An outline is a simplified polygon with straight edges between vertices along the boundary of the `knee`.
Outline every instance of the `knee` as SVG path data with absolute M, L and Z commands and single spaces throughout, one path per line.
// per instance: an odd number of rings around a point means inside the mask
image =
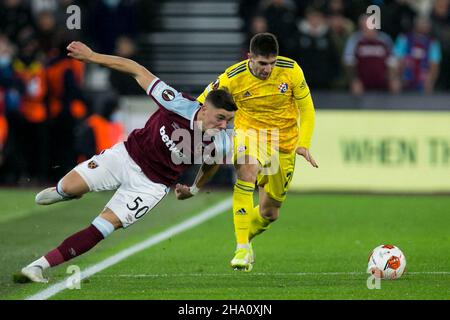
M 260 211 L 261 216 L 265 219 L 270 221 L 273 222 L 277 220 L 279 216 L 279 208 L 277 207 L 269 207 L 267 208 L 262 208 Z
M 63 178 L 58 182 L 57 189 L 58 187 L 58 192 L 60 192 L 60 193 L 72 196 L 74 195 L 74 193 L 70 185 L 70 183 L 67 183 Z
M 85 193 L 89 192 L 89 188 L 84 179 L 75 171 L 73 170 L 70 172 L 58 182 L 58 191 L 69 196 L 74 197 L 80 197 Z
M 244 181 L 248 182 L 252 182 L 256 181 L 258 172 L 258 168 L 259 169 L 257 165 L 240 165 L 237 169 L 237 175 L 238 179 Z
M 120 220 L 115 213 L 108 209 L 104 210 L 99 216 L 100 217 L 108 222 L 113 226 L 114 230 L 116 230 L 120 228 L 122 228 L 122 224 Z

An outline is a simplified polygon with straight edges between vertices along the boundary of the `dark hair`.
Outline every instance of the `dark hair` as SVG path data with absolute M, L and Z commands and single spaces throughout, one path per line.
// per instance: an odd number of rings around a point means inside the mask
M 227 111 L 237 111 L 237 107 L 232 96 L 227 90 L 223 89 L 216 89 L 209 92 L 206 98 L 206 101 L 210 102 L 213 106 L 220 109 L 224 109 Z
M 278 42 L 276 36 L 270 33 L 258 33 L 251 38 L 250 45 L 250 53 L 256 56 L 262 56 L 266 57 L 271 56 L 278 56 L 279 51 L 279 47 Z

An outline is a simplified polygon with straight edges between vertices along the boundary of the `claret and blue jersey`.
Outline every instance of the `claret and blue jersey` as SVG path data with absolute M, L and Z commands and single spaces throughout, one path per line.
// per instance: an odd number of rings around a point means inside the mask
M 131 157 L 140 167 L 145 175 L 152 181 L 169 186 L 174 184 L 182 173 L 194 162 L 195 158 L 203 148 L 214 142 L 213 148 L 220 151 L 224 156 L 231 151 L 231 141 L 225 131 L 221 131 L 212 138 L 201 134 L 199 139 L 194 137 L 202 132 L 196 128 L 195 123 L 201 104 L 187 95 L 179 92 L 156 77 L 148 87 L 147 93 L 160 108 L 151 116 L 143 128 L 134 130 L 129 136 L 125 144 L 127 150 Z

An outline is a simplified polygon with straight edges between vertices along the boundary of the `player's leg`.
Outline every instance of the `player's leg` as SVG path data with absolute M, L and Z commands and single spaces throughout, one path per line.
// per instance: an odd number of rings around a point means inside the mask
M 168 188 L 162 184 L 154 183 L 145 176 L 139 167 L 129 156 L 122 144 L 108 150 L 103 154 L 96 157 L 97 166 L 80 165 L 76 169 L 79 174 L 85 180 L 91 191 L 117 190 L 105 207 L 104 211 L 95 219 L 89 227 L 78 232 L 67 238 L 56 248 L 30 264 L 22 270 L 22 276 L 29 280 L 39 282 L 47 282 L 42 274 L 43 270 L 63 263 L 88 251 L 118 228 L 126 228 L 140 219 L 148 212 L 157 205 L 168 192 Z
M 76 170 L 71 170 L 68 174 L 61 179 L 55 187 L 46 188 L 40 192 L 36 195 L 35 202 L 40 205 L 48 205 L 63 201 L 66 201 L 74 199 L 79 199 L 84 194 L 90 191 L 89 187 L 85 181 Z
M 251 213 L 250 216 L 249 241 L 252 241 L 254 237 L 262 233 L 268 229 L 272 223 L 278 219 L 281 206 L 282 206 L 282 202 L 274 199 L 270 197 L 264 189 L 264 187 L 260 187 L 259 192 L 259 205 L 254 208 Z
M 21 282 L 25 282 L 30 281 L 47 283 L 48 279 L 44 277 L 43 272 L 47 269 L 59 265 L 85 253 L 90 250 L 114 231 L 122 227 L 121 221 L 113 211 L 106 207 L 105 210 L 86 228 L 81 230 L 65 239 L 60 245 L 38 259 L 32 262 L 21 270 L 21 274 L 16 276 L 16 281 Z
M 280 209 L 286 197 L 292 178 L 295 166 L 295 153 L 289 154 L 281 153 L 278 155 L 279 159 L 279 168 L 275 174 L 267 175 L 258 174 L 259 198 L 259 204 L 250 214 L 249 240 L 252 241 L 254 237 L 262 233 L 268 229 L 272 223 L 278 219 L 280 213 Z
M 233 219 L 237 246 L 234 257 L 231 261 L 231 266 L 235 269 L 249 269 L 251 266 L 251 255 L 249 243 L 249 230 L 250 222 L 249 215 L 254 206 L 253 196 L 257 174 L 259 170 L 259 164 L 254 164 L 257 160 L 246 155 L 245 164 L 236 164 L 237 180 L 234 186 L 233 193 Z
M 78 197 L 89 191 L 117 190 L 122 184 L 124 177 L 129 176 L 125 169 L 128 162 L 128 156 L 123 145 L 117 145 L 112 148 L 80 164 L 59 181 L 56 191 L 52 190 L 44 191 L 40 193 L 37 198 L 43 201 L 44 196 L 50 199 L 47 204 L 54 203 L 69 197 Z M 121 226 L 110 208 L 107 207 L 88 227 L 74 234 L 66 239 L 56 248 L 27 266 L 22 271 L 22 278 L 33 281 L 44 282 L 47 280 L 42 276 L 42 271 L 49 267 L 57 265 L 89 250 L 113 231 Z M 55 193 L 61 197 L 58 198 Z

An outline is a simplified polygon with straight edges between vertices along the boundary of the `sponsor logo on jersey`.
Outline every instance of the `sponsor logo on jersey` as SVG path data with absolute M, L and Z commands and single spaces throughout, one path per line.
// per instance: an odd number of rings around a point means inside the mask
M 166 89 L 162 92 L 162 98 L 166 101 L 171 101 L 175 98 L 175 94 L 172 90 Z
M 242 209 L 237 210 L 235 214 L 238 215 L 246 215 L 247 213 L 245 209 L 244 208 L 240 208 Z
M 286 83 L 281 83 L 278 87 L 278 88 L 281 93 L 285 93 L 288 89 L 288 84 Z
M 175 142 L 171 140 L 169 136 L 167 135 L 165 130 L 166 130 L 165 126 L 163 126 L 160 128 L 160 132 L 161 138 L 163 142 L 168 148 L 170 152 L 174 153 L 180 158 L 184 158 L 185 156 L 176 146 Z
M 92 160 L 88 163 L 87 167 L 88 165 L 88 168 L 93 169 L 97 168 L 98 166 L 98 164 L 93 160 Z

